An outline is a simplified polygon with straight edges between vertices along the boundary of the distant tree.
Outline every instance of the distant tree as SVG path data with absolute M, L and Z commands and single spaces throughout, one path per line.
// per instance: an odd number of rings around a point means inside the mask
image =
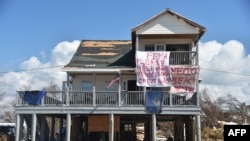
M 202 113 L 201 119 L 201 123 L 202 127 L 208 127 L 212 128 L 214 127 L 218 127 L 218 122 L 219 120 L 223 120 L 224 116 L 223 117 L 222 107 L 222 103 L 220 98 L 218 98 L 214 100 L 212 100 L 210 96 L 212 94 L 209 94 L 207 88 L 205 88 L 201 91 L 200 100 L 200 105 Z
M 221 100 L 225 106 L 225 109 L 224 114 L 228 115 L 226 116 L 228 121 L 233 121 L 241 124 L 246 122 L 248 117 L 247 112 L 247 107 L 246 103 L 242 102 L 241 102 L 236 98 L 234 97 L 230 94 L 228 94 L 228 95 L 222 98 Z
M 1 113 L 0 117 L 1 117 L 3 121 L 8 122 L 14 122 L 15 120 L 15 111 L 14 107 L 15 105 L 15 101 L 11 101 L 10 103 L 6 104 L 0 105 Z M 5 95 L 5 92 L 3 88 L 1 88 L 0 91 L 0 101 L 2 101 Z
M 45 90 L 50 91 L 59 91 L 60 89 L 58 85 L 56 83 L 52 82 L 46 87 L 44 87 Z

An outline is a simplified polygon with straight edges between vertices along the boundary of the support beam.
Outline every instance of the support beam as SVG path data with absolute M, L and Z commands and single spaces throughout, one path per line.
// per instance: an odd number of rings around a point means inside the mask
M 32 141 L 36 141 L 36 128 L 37 120 L 37 116 L 34 112 L 32 115 Z
M 112 112 L 109 116 L 109 141 L 114 141 L 114 115 Z
M 152 141 L 156 141 L 156 114 L 152 114 Z
M 96 73 L 94 73 L 93 76 L 93 106 L 96 106 Z
M 121 106 L 121 84 L 122 86 L 121 77 L 121 72 L 119 70 L 119 77 L 120 75 L 119 80 L 118 93 L 118 105 Z
M 66 141 L 70 141 L 71 127 L 71 115 L 69 112 L 67 115 L 67 128 L 66 137 Z
M 20 116 L 21 115 L 17 114 L 16 119 L 16 133 L 15 140 L 18 141 L 19 141 L 21 137 L 20 132 L 21 134 L 20 130 L 21 126 L 20 125 Z
M 200 115 L 196 115 L 196 135 L 197 139 L 195 140 L 200 141 L 201 141 L 201 130 L 200 119 Z

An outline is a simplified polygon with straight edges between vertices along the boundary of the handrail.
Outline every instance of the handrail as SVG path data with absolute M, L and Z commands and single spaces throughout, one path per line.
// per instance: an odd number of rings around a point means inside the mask
M 68 100 L 66 96 L 66 92 L 64 91 L 47 91 L 45 96 L 42 99 L 40 104 L 35 106 L 56 106 L 60 105 L 67 106 L 93 106 L 97 105 L 108 106 L 118 106 L 122 107 L 125 106 L 145 106 L 146 104 L 146 97 L 143 91 L 121 91 L 120 94 L 121 100 L 119 105 L 119 92 L 117 91 L 111 92 L 113 91 L 107 92 L 109 91 L 98 91 L 94 92 L 90 91 L 71 91 L 70 90 Z M 187 95 L 170 94 L 168 91 L 164 91 L 163 94 L 162 106 L 172 107 L 179 106 L 183 107 L 188 106 L 197 106 L 196 101 L 197 97 L 195 93 L 191 98 L 187 97 Z M 25 102 L 24 95 L 25 95 L 24 91 L 17 91 L 16 107 L 17 106 L 28 106 L 30 105 L 26 100 Z M 66 103 L 67 99 L 69 102 L 68 104 Z M 93 98 L 96 97 L 96 99 Z

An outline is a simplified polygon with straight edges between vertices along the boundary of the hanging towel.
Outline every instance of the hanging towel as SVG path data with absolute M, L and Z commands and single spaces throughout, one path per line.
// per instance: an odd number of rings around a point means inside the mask
M 162 112 L 162 106 L 163 96 L 163 92 L 161 91 L 149 91 L 148 93 L 147 91 L 146 98 L 146 110 L 148 113 L 157 114 Z
M 34 90 L 32 91 L 25 91 L 23 96 L 23 100 L 24 102 L 29 104 L 32 105 L 40 105 L 41 103 L 41 101 L 43 97 L 46 93 L 47 92 L 43 90 L 43 91 Z

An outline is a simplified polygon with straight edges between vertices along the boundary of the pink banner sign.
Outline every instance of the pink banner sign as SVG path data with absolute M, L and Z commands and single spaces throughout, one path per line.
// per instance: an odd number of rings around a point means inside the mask
M 169 58 L 170 52 L 163 51 L 151 52 L 137 51 L 136 54 L 136 68 L 137 80 L 137 84 L 138 86 L 155 87 L 165 87 L 170 86 L 170 75 L 169 62 Z
M 171 69 L 172 83 L 171 92 L 174 93 L 183 93 L 181 92 L 193 93 L 195 90 L 196 86 L 195 86 L 198 74 L 199 74 L 199 66 L 172 66 L 170 67 Z

